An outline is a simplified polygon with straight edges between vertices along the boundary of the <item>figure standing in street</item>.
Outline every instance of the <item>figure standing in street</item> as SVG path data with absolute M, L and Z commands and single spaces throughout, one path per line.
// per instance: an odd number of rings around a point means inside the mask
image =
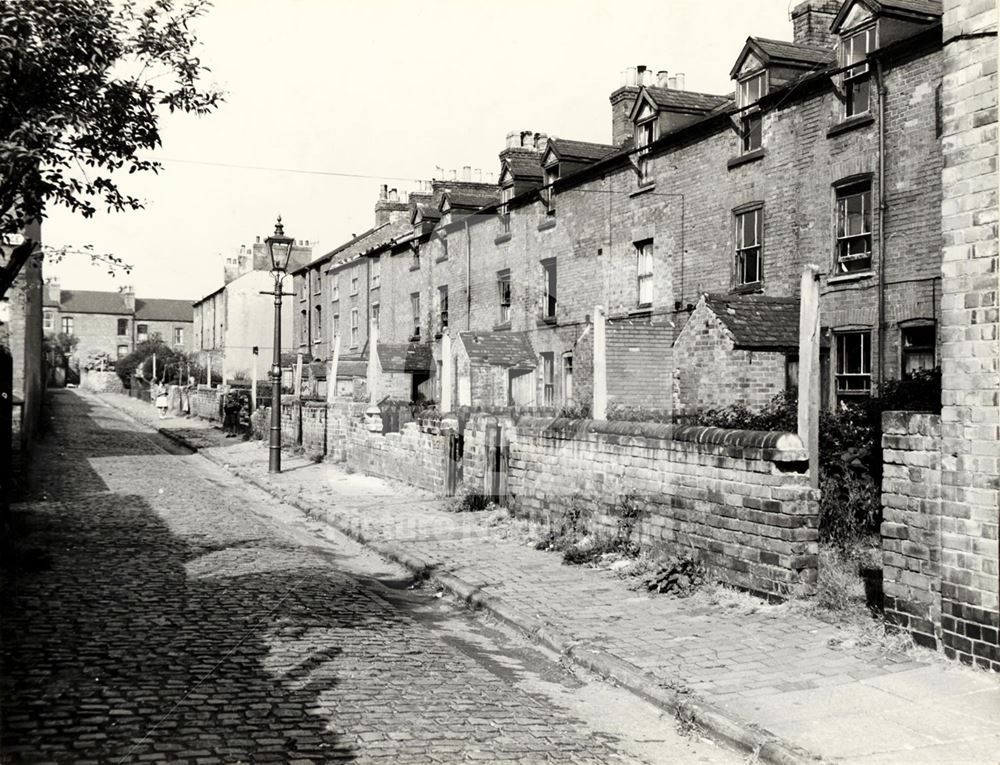
M 156 393 L 155 403 L 156 407 L 159 411 L 160 420 L 166 418 L 169 401 L 167 393 L 167 388 L 165 384 L 161 383 L 156 385 L 155 389 Z

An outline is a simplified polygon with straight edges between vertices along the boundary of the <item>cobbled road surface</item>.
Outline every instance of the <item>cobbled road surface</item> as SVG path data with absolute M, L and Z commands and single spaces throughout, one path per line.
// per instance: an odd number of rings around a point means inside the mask
M 253 493 L 198 456 L 190 455 L 95 400 L 67 391 L 54 393 L 49 430 L 30 465 L 26 501 L 15 504 L 11 519 L 18 547 L 3 568 L 1 762 L 192 763 L 375 761 L 408 762 L 589 762 L 638 761 L 616 737 L 597 731 L 543 694 L 528 692 L 387 597 L 378 583 L 349 573 L 328 548 L 311 545 L 266 517 L 266 495 Z M 701 759 L 689 746 L 681 760 Z

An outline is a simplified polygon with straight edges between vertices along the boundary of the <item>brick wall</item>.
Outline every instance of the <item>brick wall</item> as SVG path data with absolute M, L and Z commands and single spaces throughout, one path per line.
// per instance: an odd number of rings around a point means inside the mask
M 221 422 L 222 416 L 220 410 L 220 403 L 222 395 L 221 391 L 217 388 L 211 389 L 200 385 L 197 390 L 191 392 L 190 397 L 190 401 L 191 415 L 214 421 Z
M 437 494 L 444 494 L 448 452 L 448 438 L 441 433 L 440 422 L 426 420 L 404 424 L 400 432 L 385 434 L 368 432 L 363 420 L 352 418 L 348 424 L 348 435 L 347 464 L 354 469 L 370 474 L 402 481 Z
M 301 443 L 307 455 L 321 457 L 327 454 L 327 407 L 324 402 L 304 401 L 300 403 Z
M 884 605 L 887 617 L 911 631 L 918 642 L 935 648 L 940 623 L 941 519 L 941 491 L 942 477 L 940 448 L 941 420 L 936 415 L 890 412 L 883 415 L 883 474 L 882 495 L 883 515 L 882 534 Z
M 508 420 L 502 427 L 509 446 L 509 489 L 520 511 L 538 520 L 554 521 L 572 507 L 588 507 L 590 526 L 612 535 L 618 526 L 613 509 L 625 494 L 638 495 L 645 507 L 637 538 L 643 548 L 659 554 L 684 553 L 692 549 L 716 577 L 735 585 L 778 597 L 812 589 L 817 573 L 818 492 L 809 488 L 800 441 L 793 435 L 644 424 L 521 418 L 516 425 Z M 480 486 L 484 479 L 486 426 L 494 420 L 482 414 L 468 421 L 465 439 L 465 485 Z
M 1000 311 L 997 297 L 1000 293 L 997 227 L 997 5 L 991 0 L 945 0 L 943 70 L 941 93 L 942 175 L 940 286 L 942 409 L 940 419 L 885 417 L 888 477 L 883 486 L 885 544 L 892 552 L 884 573 L 889 614 L 926 643 L 940 645 L 948 656 L 986 668 L 1000 669 L 1000 583 L 998 579 L 1000 512 Z
M 785 354 L 771 351 L 734 350 L 734 340 L 732 334 L 708 306 L 702 301 L 695 310 L 678 337 L 673 350 L 678 361 L 674 370 L 674 408 L 677 413 L 688 413 L 707 408 L 724 407 L 739 403 L 754 409 L 760 409 L 785 388 Z
M 653 324 L 647 319 L 625 319 L 606 324 L 607 397 L 609 405 L 618 404 L 670 410 L 672 403 L 672 376 L 673 358 L 671 346 L 673 339 L 672 329 L 665 325 Z

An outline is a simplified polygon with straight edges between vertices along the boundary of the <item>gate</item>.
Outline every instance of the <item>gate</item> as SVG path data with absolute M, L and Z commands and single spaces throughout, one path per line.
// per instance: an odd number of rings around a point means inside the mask
M 463 475 L 464 436 L 462 432 L 450 431 L 448 434 L 446 472 L 446 496 L 455 496 L 459 485 L 462 481 Z
M 487 425 L 486 436 L 485 492 L 489 500 L 501 506 L 506 506 L 508 501 L 509 444 L 500 425 Z

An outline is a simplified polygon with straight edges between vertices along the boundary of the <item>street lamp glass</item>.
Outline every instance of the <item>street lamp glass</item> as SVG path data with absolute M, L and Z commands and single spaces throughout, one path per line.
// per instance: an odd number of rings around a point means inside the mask
M 285 237 L 280 215 L 276 223 L 274 235 L 265 240 L 267 245 L 272 264 L 272 272 L 284 274 L 287 270 L 291 251 L 294 241 L 291 237 Z

